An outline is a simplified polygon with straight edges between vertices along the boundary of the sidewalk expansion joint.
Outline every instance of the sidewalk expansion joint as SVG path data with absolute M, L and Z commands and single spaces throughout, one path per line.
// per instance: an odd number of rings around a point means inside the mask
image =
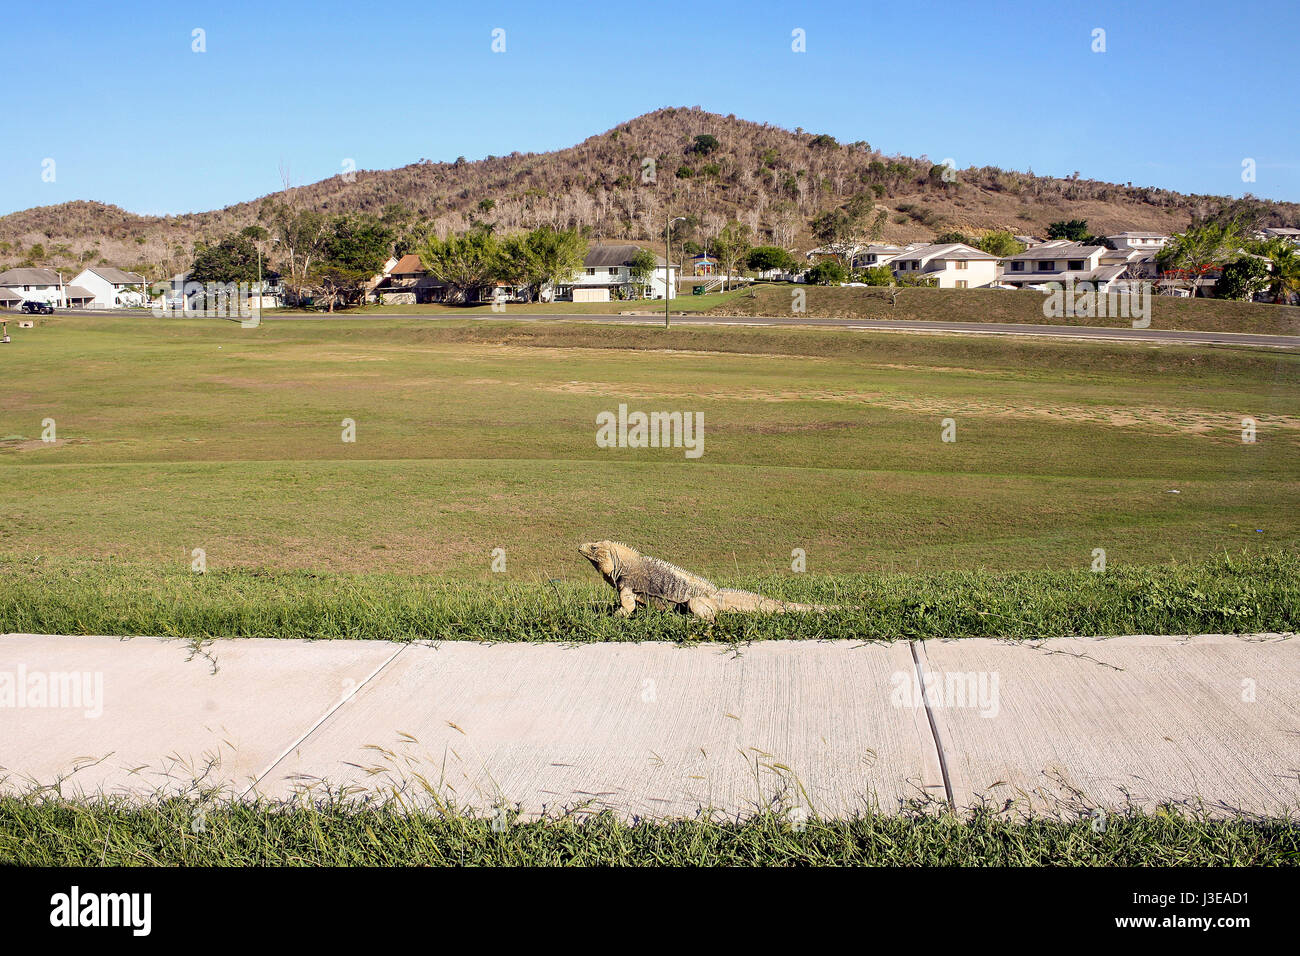
M 347 702 L 359 694 L 364 687 L 394 661 L 410 644 L 406 641 L 391 656 L 382 662 L 348 694 L 342 697 L 336 702 L 302 734 L 277 756 L 269 764 L 253 781 L 241 797 L 246 799 L 279 764 L 303 743 Z
M 947 802 L 950 810 L 955 810 L 955 801 L 943 744 L 929 696 L 916 640 L 910 640 L 909 645 L 916 670 L 916 675 L 921 692 L 939 763 Z

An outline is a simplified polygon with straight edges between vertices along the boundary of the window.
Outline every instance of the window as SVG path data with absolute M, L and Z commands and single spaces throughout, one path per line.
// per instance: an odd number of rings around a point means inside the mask
M 958 289 L 964 289 L 968 288 L 968 282 L 965 280 L 957 280 L 955 283 L 955 287 Z
M 958 260 L 954 262 L 954 268 L 961 270 L 967 269 L 968 263 L 964 260 Z
M 1068 260 L 1067 268 L 1070 270 L 1083 270 L 1085 267 L 1084 260 Z
M 596 274 L 596 268 L 586 268 L 586 274 L 592 276 Z
M 619 267 L 608 267 L 608 274 L 612 276 L 617 276 L 619 273 Z
M 1021 261 L 1014 261 L 1011 263 L 1012 271 L 1016 271 L 1020 272 L 1024 271 L 1025 262 Z
M 1054 271 L 1055 269 L 1055 263 L 1051 260 L 1044 260 L 1037 263 L 1037 271 L 1041 272 Z

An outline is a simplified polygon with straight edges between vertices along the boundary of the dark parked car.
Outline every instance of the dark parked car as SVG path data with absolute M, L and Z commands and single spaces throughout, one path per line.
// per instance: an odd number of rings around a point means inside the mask
M 34 314 L 52 314 L 54 311 L 54 306 L 48 302 L 28 300 L 22 303 L 21 310 L 23 313 Z

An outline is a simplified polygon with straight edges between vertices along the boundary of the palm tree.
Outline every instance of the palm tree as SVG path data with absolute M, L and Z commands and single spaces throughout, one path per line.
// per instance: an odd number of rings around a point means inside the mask
M 1300 292 L 1300 251 L 1290 242 L 1281 238 L 1273 238 L 1258 245 L 1258 253 L 1268 260 L 1270 269 L 1269 282 L 1269 290 L 1277 304 L 1288 304 L 1292 296 Z

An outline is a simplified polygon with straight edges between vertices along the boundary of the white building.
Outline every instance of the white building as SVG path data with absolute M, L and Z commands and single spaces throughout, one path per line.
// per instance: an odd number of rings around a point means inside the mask
M 138 274 L 107 266 L 99 266 L 85 269 L 72 279 L 72 284 L 89 291 L 93 297 L 88 307 L 96 309 L 108 309 L 144 306 L 147 302 L 146 290 L 147 280 Z
M 8 288 L 14 293 L 22 296 L 23 301 L 34 301 L 49 302 L 60 308 L 68 307 L 63 285 L 58 274 L 54 270 L 35 268 L 16 268 L 0 273 L 0 287 Z
M 636 292 L 636 283 L 630 273 L 633 259 L 643 248 L 633 244 L 611 244 L 607 245 L 593 245 L 588 251 L 583 267 L 572 281 L 559 284 L 555 292 L 555 299 L 577 302 L 605 302 L 615 299 L 619 290 L 631 298 Z M 662 257 L 655 256 L 656 267 L 639 291 L 644 298 L 659 299 L 676 297 L 676 267 L 667 264 Z
M 1113 246 L 1115 250 L 1135 250 L 1148 253 L 1153 253 L 1168 243 L 1171 237 L 1164 234 L 1145 232 L 1126 232 L 1105 237 Z
M 1300 229 L 1285 227 L 1270 227 L 1262 229 L 1257 235 L 1257 238 L 1264 240 L 1275 238 L 1282 238 L 1294 243 L 1300 244 Z
M 1063 283 L 1068 280 L 1078 283 L 1086 281 L 1092 283 L 1097 291 L 1105 291 L 1112 282 L 1126 271 L 1126 263 L 1103 264 L 1102 257 L 1112 251 L 1103 246 L 1087 246 L 1067 240 L 1053 240 L 1001 260 L 1002 274 L 999 280 L 1000 284 L 1023 288 L 1040 286 L 1050 282 Z
M 935 280 L 935 285 L 940 288 L 959 289 L 986 287 L 998 281 L 998 257 L 962 243 L 945 243 L 924 245 L 906 249 L 896 255 L 887 263 L 896 277 L 907 275 Z

